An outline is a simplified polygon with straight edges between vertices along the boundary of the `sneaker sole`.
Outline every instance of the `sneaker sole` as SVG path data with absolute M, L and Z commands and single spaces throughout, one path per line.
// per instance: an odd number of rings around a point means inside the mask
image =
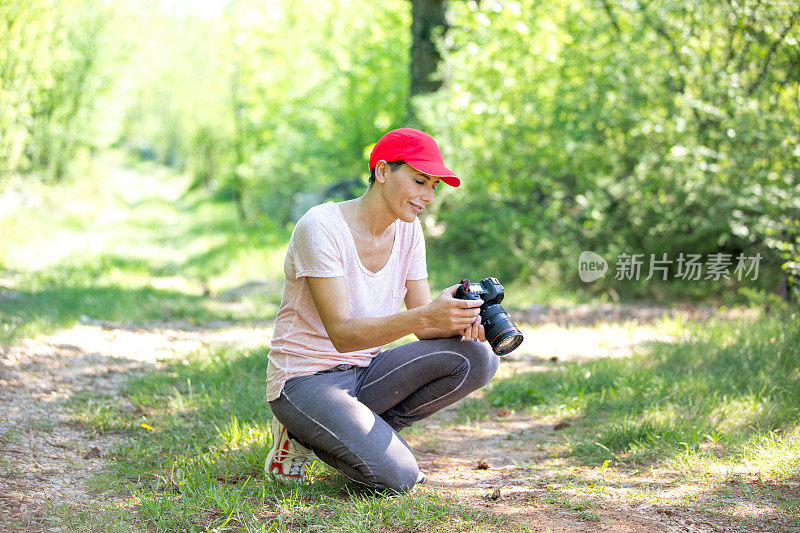
M 280 441 L 280 428 L 279 430 L 280 422 L 273 416 L 271 423 L 271 431 L 273 439 L 272 447 L 265 462 L 264 471 L 265 475 L 281 475 L 276 473 L 272 472 L 271 467 L 273 461 L 278 451 L 278 444 Z

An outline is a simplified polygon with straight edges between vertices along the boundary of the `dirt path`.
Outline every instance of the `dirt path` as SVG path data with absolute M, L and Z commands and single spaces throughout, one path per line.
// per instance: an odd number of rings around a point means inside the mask
M 64 402 L 84 391 L 117 398 L 129 373 L 152 369 L 164 358 L 178 357 L 207 345 L 261 346 L 272 335 L 269 326 L 260 328 L 170 329 L 131 330 L 115 324 L 102 324 L 86 319 L 83 325 L 37 340 L 27 340 L 14 347 L 0 346 L 0 516 L 27 525 L 27 529 L 47 531 L 56 525 L 58 507 L 65 503 L 91 508 L 100 507 L 109 496 L 89 481 L 107 466 L 107 455 L 123 437 L 87 431 L 84 425 L 71 422 Z M 553 487 L 569 488 L 567 467 L 552 458 L 553 443 L 560 428 L 557 420 L 546 424 L 520 414 L 499 410 L 487 421 L 465 425 L 455 424 L 456 410 L 451 408 L 425 422 L 423 431 L 408 436 L 430 481 L 428 490 L 447 490 L 469 506 L 489 509 L 535 531 L 760 531 L 786 531 L 786 527 L 749 526 L 698 510 L 699 506 L 675 506 L 645 502 L 640 498 L 641 488 L 670 485 L 669 474 L 647 471 L 614 474 L 598 480 L 598 489 L 591 493 L 577 486 L 574 497 L 554 497 Z M 599 327 L 570 329 L 569 342 L 562 327 L 552 324 L 524 330 L 529 348 L 520 350 L 500 367 L 504 375 L 570 360 L 624 356 L 653 340 L 666 340 L 656 326 L 607 324 Z M 583 479 L 598 478 L 596 470 L 582 472 Z M 701 487 L 680 486 L 685 493 L 696 489 L 702 499 Z
M 88 431 L 84 425 L 72 423 L 65 402 L 84 391 L 103 396 L 119 397 L 123 383 L 131 373 L 146 371 L 156 367 L 159 360 L 183 355 L 207 345 L 258 346 L 271 337 L 271 328 L 241 328 L 228 326 L 215 329 L 171 329 L 131 330 L 112 324 L 101 324 L 86 318 L 85 324 L 35 341 L 27 340 L 14 347 L 0 346 L 0 515 L 10 523 L 26 524 L 33 530 L 47 530 L 54 525 L 54 512 L 65 503 L 91 507 L 109 498 L 103 491 L 92 491 L 87 482 L 106 467 L 108 453 L 121 442 L 122 436 Z
M 692 505 L 670 505 L 667 497 L 660 503 L 644 503 L 636 488 L 670 485 L 670 474 L 657 472 L 611 475 L 599 480 L 595 469 L 580 469 L 583 479 L 597 478 L 597 489 L 588 489 L 581 483 L 576 484 L 575 469 L 560 469 L 551 452 L 544 452 L 537 444 L 551 440 L 559 430 L 559 424 L 544 424 L 531 418 L 508 413 L 500 409 L 489 421 L 467 425 L 451 425 L 447 419 L 453 417 L 453 411 L 438 414 L 426 424 L 426 429 L 435 433 L 435 439 L 418 438 L 409 439 L 417 454 L 421 469 L 426 472 L 431 489 L 443 489 L 455 494 L 462 503 L 508 516 L 516 526 L 526 526 L 533 531 L 694 532 L 737 531 L 790 531 L 777 523 L 774 527 L 746 525 L 699 509 L 713 505 L 711 494 Z M 701 494 L 704 487 L 681 483 L 681 490 Z

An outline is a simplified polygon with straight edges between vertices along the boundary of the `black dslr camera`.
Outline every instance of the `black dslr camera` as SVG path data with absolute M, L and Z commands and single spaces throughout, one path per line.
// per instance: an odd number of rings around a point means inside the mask
M 496 278 L 491 277 L 481 280 L 480 284 L 471 284 L 467 278 L 462 280 L 454 295 L 454 299 L 473 300 L 482 299 L 483 303 L 480 308 L 481 322 L 485 329 L 485 336 L 495 353 L 500 356 L 506 355 L 518 347 L 523 340 L 523 336 L 500 303 L 505 295 L 503 287 Z

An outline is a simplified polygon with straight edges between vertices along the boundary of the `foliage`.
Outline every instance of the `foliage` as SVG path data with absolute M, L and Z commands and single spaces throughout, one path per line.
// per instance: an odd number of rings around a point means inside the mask
M 408 93 L 409 8 L 399 0 L 378 3 L 326 2 L 281 2 L 268 4 L 247 0 L 232 1 L 216 20 L 193 14 L 153 14 L 160 22 L 149 47 L 177 50 L 143 81 L 136 84 L 139 97 L 127 116 L 123 137 L 126 145 L 147 147 L 148 153 L 165 162 L 187 163 L 198 184 L 221 188 L 239 202 L 243 219 L 267 227 L 275 223 L 282 225 L 292 218 L 293 202 L 304 192 L 317 191 L 336 181 L 364 175 L 364 149 L 385 130 L 400 125 L 406 114 Z
M 800 64 L 794 30 L 798 27 L 798 7 L 780 3 L 705 2 L 695 3 L 668 0 L 645 2 L 453 2 L 454 44 L 447 57 L 451 88 L 419 103 L 426 119 L 464 176 L 468 195 L 448 196 L 442 203 L 438 218 L 447 229 L 435 247 L 447 254 L 471 250 L 475 261 L 489 257 L 490 270 L 509 277 L 559 274 L 574 282 L 579 251 L 592 250 L 611 258 L 622 252 L 667 253 L 763 253 L 771 266 L 793 258 L 773 252 L 798 234 L 792 225 L 800 212 L 800 184 L 798 180 Z
M 59 179 L 65 175 L 67 166 L 80 147 L 92 147 L 91 129 L 95 122 L 94 100 L 104 93 L 109 84 L 108 54 L 114 49 L 107 44 L 107 25 L 110 19 L 110 5 L 99 5 L 89 0 L 10 0 L 0 3 L 0 88 L 0 181 L 8 173 L 38 171 L 49 177 Z
M 201 13 L 175 11 L 167 8 L 167 4 L 156 2 L 132 13 L 125 32 L 142 34 L 147 37 L 132 40 L 128 67 L 115 88 L 114 98 L 119 104 L 121 117 L 116 141 L 144 160 L 155 160 L 179 169 L 187 169 L 199 183 L 206 185 L 232 162 L 233 129 L 229 94 L 230 90 L 225 54 L 228 35 L 220 21 Z
M 12 1 L 0 5 L 0 98 L 0 173 L 40 170 L 60 177 L 79 148 L 118 143 L 147 159 L 155 159 L 191 173 L 194 187 L 205 187 L 234 202 L 242 220 L 265 231 L 281 230 L 345 179 L 349 194 L 362 188 L 369 146 L 386 130 L 403 125 L 417 125 L 435 134 L 449 163 L 465 178 L 462 189 L 443 191 L 427 222 L 433 270 L 450 272 L 467 264 L 510 281 L 555 280 L 595 292 L 656 293 L 657 283 L 616 282 L 611 275 L 588 286 L 577 282 L 575 263 L 580 251 L 592 250 L 611 260 L 623 253 L 666 255 L 721 253 L 763 257 L 759 285 L 773 288 L 782 264 L 788 275 L 788 292 L 797 293 L 800 226 L 800 55 L 796 36 L 800 18 L 797 6 L 788 2 L 649 0 L 581 0 L 576 2 L 492 1 L 449 2 L 450 28 L 441 42 L 443 87 L 436 94 L 409 98 L 412 9 L 408 1 L 261 2 L 245 0 L 191 6 L 173 2 Z M 719 291 L 736 284 L 715 283 Z
M 248 106 L 244 109 L 246 130 L 253 142 L 242 155 L 242 170 L 251 187 L 254 208 L 279 223 L 287 222 L 292 215 L 287 208 L 298 191 L 313 190 L 332 181 L 364 175 L 366 149 L 384 130 L 399 126 L 405 115 L 408 91 L 409 19 L 406 2 L 394 1 L 376 3 L 329 2 L 322 5 L 316 2 L 288 2 L 282 17 L 266 27 L 250 28 L 246 42 L 250 47 L 265 42 L 269 45 L 259 54 L 243 51 L 243 56 L 249 58 Z M 266 80 L 260 73 L 270 72 Z

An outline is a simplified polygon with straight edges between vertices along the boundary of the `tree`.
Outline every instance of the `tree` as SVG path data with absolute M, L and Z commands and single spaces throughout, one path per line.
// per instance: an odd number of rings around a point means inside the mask
M 95 102 L 108 88 L 108 50 L 104 47 L 107 26 L 112 14 L 107 6 L 98 6 L 88 0 L 69 0 L 61 2 L 46 0 L 25 1 L 11 0 L 0 3 L 0 125 L 0 175 L 17 172 L 40 171 L 50 178 L 61 179 L 68 163 L 79 147 L 92 147 L 92 130 Z

